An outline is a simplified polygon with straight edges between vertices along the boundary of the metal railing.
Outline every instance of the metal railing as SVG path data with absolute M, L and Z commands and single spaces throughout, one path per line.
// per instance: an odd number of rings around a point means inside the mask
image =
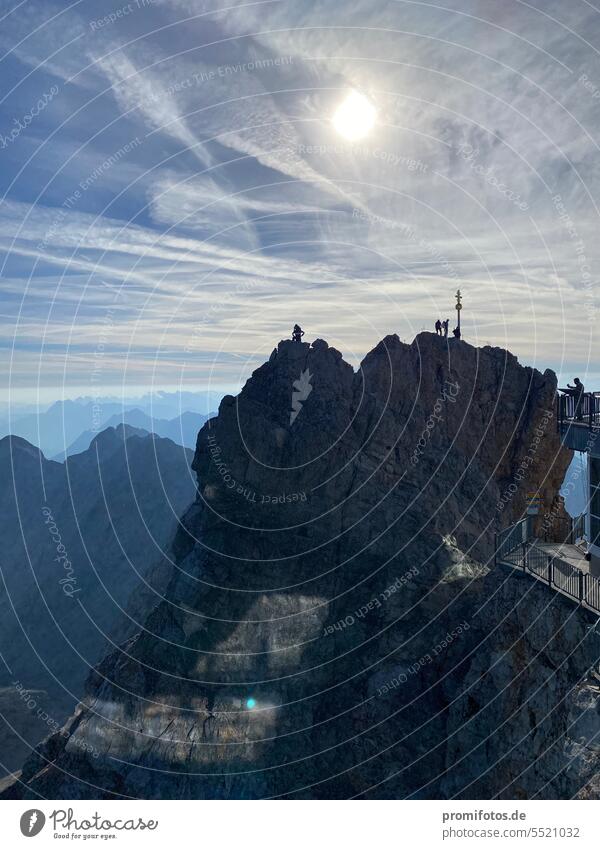
M 523 519 L 518 522 L 499 532 L 496 536 L 495 554 L 497 560 L 506 560 L 510 561 L 511 556 L 518 562 L 522 545 L 527 541 L 527 519 Z
M 524 571 L 561 594 L 600 614 L 600 580 L 559 557 L 548 554 L 547 550 L 537 547 L 535 539 L 526 539 L 528 526 L 525 519 L 498 533 L 496 537 L 496 561 Z
M 560 517 L 554 517 L 549 521 L 545 519 L 540 523 L 541 538 L 545 542 L 552 542 L 570 544 L 575 544 L 577 540 L 585 536 L 585 514 L 576 518 Z
M 600 610 L 600 581 L 596 579 L 592 581 L 588 581 L 586 592 L 586 600 L 588 605 L 593 609 L 597 611 Z
M 581 425 L 586 425 L 591 429 L 600 429 L 600 392 L 585 392 L 578 396 L 567 394 L 557 395 L 557 419 L 559 426 L 567 426 L 573 423 Z
M 549 562 L 549 569 L 552 570 L 548 577 L 549 584 L 551 579 L 552 584 L 557 588 L 573 598 L 584 601 L 586 597 L 584 586 L 589 575 L 576 567 L 560 559 L 557 558 Z

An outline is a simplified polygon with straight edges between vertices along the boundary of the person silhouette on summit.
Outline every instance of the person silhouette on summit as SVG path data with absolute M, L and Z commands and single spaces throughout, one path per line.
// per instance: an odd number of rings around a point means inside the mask
M 442 322 L 443 334 L 446 339 L 448 337 L 449 325 L 449 319 L 447 318 L 446 320 Z
M 576 420 L 581 421 L 583 420 L 583 416 L 582 405 L 585 388 L 579 378 L 575 376 L 574 381 L 574 386 L 567 384 L 569 394 L 573 396 L 575 400 L 575 408 L 574 412 Z
M 297 323 L 295 324 L 293 329 L 292 336 L 292 341 L 297 342 L 301 342 L 304 332 Z
M 441 335 L 442 333 L 442 323 L 439 318 L 438 318 L 435 323 L 435 329 L 436 335 Z

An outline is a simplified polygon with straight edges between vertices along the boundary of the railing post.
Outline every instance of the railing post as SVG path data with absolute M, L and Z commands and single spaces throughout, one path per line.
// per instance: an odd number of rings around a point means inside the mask
M 548 583 L 549 587 L 552 587 L 553 581 L 553 560 L 551 556 L 548 556 Z
M 586 574 L 580 570 L 579 573 L 579 597 L 580 603 L 583 603 L 585 599 L 585 580 Z
M 522 567 L 524 571 L 527 571 L 527 543 L 523 541 L 522 546 Z

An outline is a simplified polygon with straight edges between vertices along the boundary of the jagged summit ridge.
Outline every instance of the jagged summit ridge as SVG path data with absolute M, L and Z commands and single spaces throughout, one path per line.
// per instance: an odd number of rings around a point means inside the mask
M 523 663 L 531 676 L 547 679 L 546 661 L 522 624 L 527 615 L 551 607 L 554 619 L 571 614 L 564 600 L 493 569 L 493 532 L 522 513 L 527 489 L 539 491 L 547 508 L 555 497 L 571 455 L 561 448 L 552 420 L 556 380 L 552 372 L 525 368 L 508 352 L 420 333 L 410 345 L 388 335 L 363 360 L 357 372 L 322 339 L 311 344 L 282 341 L 236 397 L 227 396 L 199 433 L 193 464 L 199 491 L 173 543 L 177 562 L 164 598 L 129 645 L 107 657 L 89 682 L 86 704 L 71 723 L 68 743 L 55 739 L 24 766 L 24 791 L 67 798 L 96 793 L 147 797 L 250 798 L 279 795 L 345 798 L 360 793 L 398 797 L 415 794 L 436 775 L 429 795 L 459 794 L 512 794 L 504 767 L 489 770 L 475 789 L 462 777 L 476 768 L 480 754 L 468 752 L 501 722 L 510 722 L 511 735 L 496 735 L 487 758 L 514 763 L 532 753 L 523 728 L 545 715 L 549 699 L 558 707 L 589 664 L 592 647 L 582 639 L 589 622 L 581 613 L 568 631 L 541 633 L 570 659 L 555 680 L 519 709 L 508 699 L 494 700 L 493 676 L 475 674 L 488 666 L 510 682 Z M 562 762 L 559 744 L 524 780 L 524 793 L 565 791 L 549 778 Z M 525 479 L 500 512 L 498 501 L 533 444 L 536 448 Z M 465 715 L 480 711 L 476 736 L 461 730 Z M 468 765 L 452 767 L 457 733 Z M 586 777 L 577 773 L 562 779 L 577 793 Z M 564 733 L 568 708 L 564 707 L 551 735 Z M 81 754 L 83 741 L 102 753 L 95 761 Z M 525 740 L 511 752 L 506 740 Z M 509 648 L 520 640 L 517 656 Z

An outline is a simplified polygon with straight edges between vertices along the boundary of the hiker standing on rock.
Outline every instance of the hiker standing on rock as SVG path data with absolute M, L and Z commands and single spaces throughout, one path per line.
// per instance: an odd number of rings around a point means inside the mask
M 292 341 L 297 342 L 301 342 L 304 332 L 297 323 L 295 324 L 293 329 L 292 336 Z
M 440 320 L 441 319 L 437 319 L 435 323 L 435 329 L 436 335 L 442 335 L 442 324 Z

